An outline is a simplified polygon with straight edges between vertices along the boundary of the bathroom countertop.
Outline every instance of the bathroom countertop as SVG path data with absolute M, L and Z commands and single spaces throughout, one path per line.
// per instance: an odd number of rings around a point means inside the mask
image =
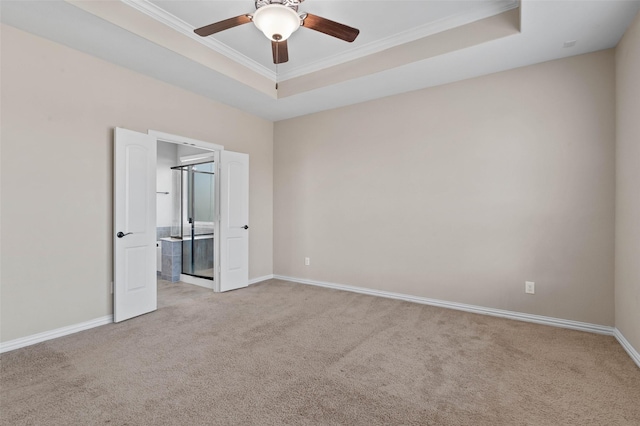
M 162 241 L 177 242 L 181 241 L 183 240 L 179 238 L 169 237 L 159 239 Z
M 186 237 L 183 239 L 172 237 L 166 237 L 159 240 L 164 241 L 173 242 L 186 241 L 190 239 L 191 238 Z M 212 234 L 205 234 L 201 235 L 197 235 L 193 238 L 196 240 L 205 239 L 211 239 L 215 236 Z

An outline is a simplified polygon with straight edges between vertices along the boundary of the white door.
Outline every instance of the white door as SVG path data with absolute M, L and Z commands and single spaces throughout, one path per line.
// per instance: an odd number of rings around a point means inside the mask
M 114 231 L 113 241 L 114 249 L 114 321 L 119 322 L 157 309 L 156 254 L 156 158 L 157 144 L 155 136 L 135 132 L 117 127 L 115 131 L 114 178 Z
M 220 250 L 221 273 L 219 290 L 223 292 L 248 286 L 248 258 L 249 212 L 248 208 L 249 200 L 249 156 L 245 154 L 222 150 L 220 161 Z

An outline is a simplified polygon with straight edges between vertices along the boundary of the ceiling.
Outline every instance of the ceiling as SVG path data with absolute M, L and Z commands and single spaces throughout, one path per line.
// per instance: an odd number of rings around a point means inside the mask
M 337 62 L 342 62 L 412 40 L 426 36 L 429 30 L 437 24 L 440 31 L 491 16 L 518 7 L 518 0 L 453 1 L 343 1 L 310 0 L 300 3 L 299 12 L 311 13 L 361 29 L 361 33 L 353 44 L 302 27 L 288 40 L 290 61 L 278 66 L 278 78 L 282 80 L 308 73 L 312 70 L 322 69 Z M 255 12 L 253 1 L 179 1 L 153 0 L 147 3 L 147 10 L 151 13 L 167 13 L 187 24 L 191 28 L 197 28 L 225 18 Z M 275 79 L 275 66 L 272 61 L 270 42 L 253 24 L 234 28 L 215 34 L 211 38 L 233 50 L 234 58 L 241 55 L 250 60 L 255 70 Z M 135 7 L 138 3 L 129 3 Z
M 193 34 L 193 29 L 213 22 L 255 11 L 254 2 L 249 0 L 221 1 L 132 0 L 90 1 L 2 1 L 0 5 L 2 22 L 186 89 L 269 120 L 275 121 L 550 60 L 614 47 L 640 8 L 640 1 L 522 0 L 451 0 L 429 1 L 305 0 L 298 11 L 315 14 L 359 29 L 361 34 L 352 44 L 306 28 L 301 28 L 289 38 L 289 62 L 274 67 L 269 40 L 251 23 L 227 30 L 205 38 Z M 576 41 L 572 47 L 563 47 L 567 41 Z

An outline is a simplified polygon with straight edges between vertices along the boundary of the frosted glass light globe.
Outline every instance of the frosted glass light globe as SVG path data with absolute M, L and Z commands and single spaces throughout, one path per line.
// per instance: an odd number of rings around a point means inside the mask
M 257 28 L 261 30 L 268 39 L 275 41 L 281 41 L 285 40 L 300 27 L 300 18 L 294 10 L 280 4 L 271 4 L 258 8 L 253 16 L 253 21 Z

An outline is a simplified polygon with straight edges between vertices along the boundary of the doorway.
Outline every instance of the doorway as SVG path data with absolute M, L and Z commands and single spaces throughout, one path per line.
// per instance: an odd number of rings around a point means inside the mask
M 249 192 L 249 155 L 225 150 L 223 146 L 157 131 L 149 130 L 148 134 L 155 137 L 157 142 L 170 143 L 177 147 L 179 161 L 186 165 L 213 160 L 218 165 L 214 169 L 214 202 L 214 231 L 213 246 L 214 256 L 213 279 L 213 290 L 220 293 L 248 286 Z M 180 281 L 210 287 L 211 281 L 181 273 Z
M 156 221 L 158 238 L 157 269 L 159 277 L 164 281 L 193 284 L 217 291 L 219 256 L 218 242 L 219 216 L 218 201 L 219 197 L 217 177 L 220 152 L 204 149 L 190 145 L 173 143 L 157 140 L 157 208 Z
M 186 256 L 184 275 L 180 264 L 179 281 L 201 285 L 219 293 L 248 286 L 248 193 L 249 159 L 247 154 L 225 151 L 223 146 L 150 130 L 145 134 L 116 127 L 114 141 L 114 321 L 118 322 L 157 309 L 157 267 L 164 259 L 164 252 L 161 247 L 160 258 L 157 263 L 159 232 L 156 217 L 165 213 L 171 216 L 168 235 L 162 237 L 162 244 L 171 243 L 171 248 L 166 254 L 182 264 L 182 244 L 186 241 L 194 257 Z M 160 168 L 157 153 L 159 142 L 168 143 L 177 150 L 199 150 L 179 157 L 180 164 L 173 160 L 170 166 L 162 169 L 181 177 L 176 188 L 157 185 L 157 172 Z M 200 263 L 194 249 L 199 240 L 211 236 L 212 257 L 205 253 L 206 263 Z M 205 195 L 197 195 L 196 180 L 205 182 Z M 198 198 L 209 209 L 209 213 L 198 212 Z M 177 213 L 182 208 L 187 214 Z

